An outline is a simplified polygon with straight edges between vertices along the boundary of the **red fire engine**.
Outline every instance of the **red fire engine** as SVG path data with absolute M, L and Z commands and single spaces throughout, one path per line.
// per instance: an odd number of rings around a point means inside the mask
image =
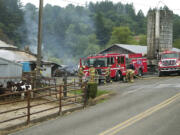
M 160 54 L 160 59 L 158 63 L 158 75 L 161 76 L 164 74 L 169 75 L 167 74 L 173 73 L 175 72 L 180 74 L 180 54 L 179 52 L 171 51 L 165 51 Z
M 101 54 L 93 56 L 90 56 L 86 58 L 80 59 L 80 67 L 83 67 L 84 72 L 88 77 L 89 75 L 89 69 L 91 65 L 96 68 L 97 71 L 99 76 L 99 81 L 103 80 L 105 77 L 105 72 L 108 67 L 110 67 L 110 77 L 115 80 L 118 81 L 126 76 L 126 69 L 129 63 L 133 64 L 135 72 L 135 76 L 136 75 L 142 76 L 146 71 L 147 73 L 147 59 L 142 57 L 142 54 L 121 54 L 115 53 L 117 54 L 107 54 L 101 55 Z

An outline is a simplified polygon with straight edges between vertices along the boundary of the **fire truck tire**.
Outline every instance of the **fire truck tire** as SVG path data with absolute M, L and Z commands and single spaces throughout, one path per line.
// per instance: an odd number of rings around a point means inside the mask
M 163 76 L 163 72 L 159 71 L 158 70 L 158 75 L 159 77 Z
M 126 82 L 127 81 L 125 76 L 123 76 L 122 79 L 123 82 Z
M 110 76 L 108 77 L 107 77 L 106 81 L 109 83 L 111 80 Z
M 139 69 L 138 72 L 138 76 L 141 77 L 143 76 L 143 72 L 142 69 Z
M 101 84 L 102 83 L 102 79 L 99 79 L 98 82 L 98 84 Z
M 178 73 L 179 77 L 180 75 L 180 70 Z

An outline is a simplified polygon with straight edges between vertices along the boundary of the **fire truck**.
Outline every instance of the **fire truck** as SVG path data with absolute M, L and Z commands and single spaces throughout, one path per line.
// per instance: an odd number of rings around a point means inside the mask
M 161 53 L 160 53 L 159 57 L 158 68 L 158 76 L 167 75 L 171 73 L 176 73 L 180 74 L 180 53 L 175 51 L 165 51 Z
M 122 54 L 115 53 L 111 54 L 101 54 L 87 57 L 87 58 L 80 59 L 80 67 L 83 67 L 83 72 L 84 70 L 85 75 L 89 76 L 89 70 L 90 66 L 96 67 L 95 68 L 98 73 L 99 79 L 99 83 L 100 81 L 105 79 L 105 73 L 108 67 L 110 67 L 110 77 L 116 81 L 123 80 L 125 80 L 124 79 L 126 75 L 126 68 L 130 63 L 133 64 L 135 72 L 135 75 L 142 76 L 146 71 L 147 73 L 147 59 L 142 57 L 142 54 Z

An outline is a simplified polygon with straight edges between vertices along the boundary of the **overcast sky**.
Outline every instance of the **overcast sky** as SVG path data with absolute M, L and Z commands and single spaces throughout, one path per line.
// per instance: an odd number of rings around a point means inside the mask
M 113 1 L 115 3 L 119 2 L 124 3 L 133 3 L 135 8 L 136 12 L 140 9 L 142 9 L 145 14 L 146 14 L 148 10 L 151 6 L 151 8 L 167 5 L 172 11 L 173 9 L 173 12 L 180 15 L 180 1 L 178 0 L 110 0 Z M 86 2 L 87 3 L 91 1 L 93 2 L 102 1 L 106 1 L 104 0 L 44 0 L 44 5 L 48 3 L 52 5 L 57 5 L 63 7 L 64 7 L 69 4 L 71 3 L 75 5 L 77 5 L 84 6 Z M 29 2 L 30 3 L 32 3 L 38 7 L 39 5 L 39 0 L 20 0 L 22 1 L 24 5 Z

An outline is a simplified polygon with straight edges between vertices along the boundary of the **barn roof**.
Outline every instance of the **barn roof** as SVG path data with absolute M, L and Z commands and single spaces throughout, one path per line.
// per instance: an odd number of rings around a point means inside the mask
M 17 49 L 17 47 L 13 45 L 5 43 L 4 41 L 0 40 L 0 48 L 10 48 Z
M 110 48 L 117 46 L 118 47 L 124 49 L 133 53 L 138 53 L 147 54 L 147 46 L 138 45 L 134 45 L 120 44 L 113 44 L 113 45 L 108 48 L 107 48 L 99 53 L 102 53 L 109 49 Z M 176 48 L 171 49 L 174 51 L 180 52 L 180 49 Z
M 147 46 L 133 45 L 117 44 L 116 45 L 118 46 L 125 49 L 130 51 L 134 53 L 143 53 L 143 54 L 147 53 Z
M 35 56 L 22 51 L 18 51 L 10 50 L 0 49 L 0 57 L 11 61 L 18 62 L 32 61 L 36 61 L 36 57 Z
M 2 61 L 4 61 L 9 63 L 13 63 L 15 65 L 21 66 L 22 68 L 22 64 L 20 64 L 16 62 L 2 58 L 1 56 L 0 59 Z M 2 62 L 1 61 L 1 63 L 2 63 Z

